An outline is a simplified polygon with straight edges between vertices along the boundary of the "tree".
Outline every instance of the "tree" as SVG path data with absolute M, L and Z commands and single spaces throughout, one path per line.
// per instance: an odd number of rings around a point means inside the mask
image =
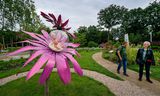
M 74 40 L 75 43 L 80 43 L 80 47 L 86 47 L 87 46 L 87 42 L 86 35 L 83 33 L 76 33 L 77 38 L 75 39 Z
M 79 42 L 81 44 L 81 47 L 85 47 L 88 46 L 88 43 L 91 42 L 89 45 L 91 44 L 92 45 L 93 44 L 93 45 L 96 45 L 99 44 L 101 42 L 101 37 L 100 37 L 101 36 L 101 33 L 99 30 L 96 26 L 89 26 L 89 27 L 82 26 L 78 28 L 77 32 L 75 33 L 77 37 L 77 39 L 74 40 L 74 42 Z M 94 44 L 93 44 L 94 41 Z
M 76 43 L 80 43 L 81 44 L 80 47 L 86 47 L 87 45 L 87 40 L 86 35 L 88 31 L 87 27 L 83 26 L 80 26 L 77 30 L 77 32 L 75 34 L 77 38 L 73 41 Z
M 147 27 L 146 19 L 145 18 L 146 12 L 141 8 L 136 8 L 134 9 L 129 10 L 129 11 L 125 14 L 123 19 L 121 29 L 125 32 L 123 33 L 128 33 L 130 38 L 130 41 L 137 44 L 140 40 L 144 41 L 145 40 L 148 38 Z M 141 38 L 143 35 L 143 39 Z M 134 37 L 136 38 L 131 38 Z
M 143 10 L 146 12 L 145 18 L 147 22 L 146 21 L 147 26 L 151 26 L 149 27 L 152 29 L 147 31 L 152 31 L 153 33 L 153 37 L 155 38 L 152 38 L 156 41 L 158 41 L 160 36 L 160 0 L 159 2 L 155 1 L 153 3 L 149 3 L 151 4 Z
M 127 11 L 128 9 L 123 6 L 120 6 L 114 5 L 113 4 L 108 7 L 104 9 L 101 9 L 99 13 L 98 14 L 98 23 L 105 28 L 106 28 L 106 29 L 108 32 L 108 40 L 109 42 L 109 38 L 110 32 L 111 30 L 114 26 L 119 25 L 122 23 L 122 19 L 124 15 Z
M 100 32 L 96 26 L 89 26 L 88 29 L 86 36 L 87 40 L 87 42 L 92 41 L 93 41 L 98 44 L 100 43 Z
M 38 15 L 36 14 L 35 9 L 34 3 L 33 0 L 0 0 L 0 27 L 1 35 L 2 39 L 0 41 L 4 46 L 9 44 L 13 46 L 13 42 L 17 42 L 15 41 L 19 40 L 17 35 L 17 31 L 19 31 L 23 30 L 36 32 L 40 31 L 40 28 L 47 29 L 45 25 L 41 23 L 41 21 Z M 25 38 L 24 36 L 23 40 Z

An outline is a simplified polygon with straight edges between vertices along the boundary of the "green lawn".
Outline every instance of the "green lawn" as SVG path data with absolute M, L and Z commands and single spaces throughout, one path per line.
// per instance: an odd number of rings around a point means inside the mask
M 100 65 L 95 62 L 92 58 L 92 55 L 100 50 L 90 50 L 88 51 L 84 50 L 80 50 L 79 52 L 81 55 L 81 57 L 79 58 L 76 57 L 76 59 L 77 59 L 79 63 L 82 68 L 95 71 L 106 75 L 119 80 L 123 80 L 121 78 L 109 71 Z M 1 78 L 12 75 L 17 73 L 21 67 L 21 66 L 17 67 L 16 68 L 4 71 L 1 72 L 0 77 Z M 32 63 L 27 65 L 26 67 L 21 70 L 21 72 L 26 71 L 28 71 L 33 65 L 33 61 Z
M 70 84 L 66 85 L 62 84 L 62 83 L 59 78 L 57 74 L 53 73 L 50 78 L 49 81 L 49 92 L 50 96 L 115 96 L 110 90 L 101 83 L 90 78 L 83 76 L 84 77 L 80 77 L 76 74 L 72 74 L 72 80 Z M 42 85 L 38 84 L 38 80 L 40 76 L 39 74 L 35 76 L 34 76 L 28 81 L 26 83 L 25 78 L 23 78 L 19 79 L 6 84 L 7 85 L 0 86 L 0 96 L 43 96 L 44 92 L 44 88 Z
M 160 81 L 160 66 L 151 66 L 151 70 L 150 68 L 151 72 L 151 76 L 150 74 L 151 78 L 157 79 L 156 80 Z M 132 65 L 131 64 L 127 66 L 128 68 L 137 72 L 138 72 L 139 68 L 140 67 L 136 64 Z M 143 76 L 144 78 L 146 77 L 144 76 Z M 145 69 L 144 68 L 144 70 L 145 70 Z

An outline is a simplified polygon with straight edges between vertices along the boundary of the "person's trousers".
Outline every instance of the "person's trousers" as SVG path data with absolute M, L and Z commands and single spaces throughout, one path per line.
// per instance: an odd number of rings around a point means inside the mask
M 123 63 L 123 74 L 126 75 L 127 64 L 127 60 L 122 58 L 122 61 L 119 61 L 119 62 L 118 66 L 117 71 L 121 71 L 120 70 Z
M 146 77 L 147 81 L 148 80 L 150 79 L 150 65 L 152 64 L 146 63 L 147 64 L 142 63 L 144 64 L 139 64 L 139 79 L 142 79 L 144 66 L 145 64 Z

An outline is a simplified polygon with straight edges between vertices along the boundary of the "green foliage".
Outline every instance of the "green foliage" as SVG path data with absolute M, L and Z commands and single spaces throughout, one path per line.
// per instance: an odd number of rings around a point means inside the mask
M 101 31 L 100 34 L 100 38 L 99 36 L 100 43 L 104 43 L 108 41 L 107 40 L 108 35 L 106 31 Z
M 138 48 L 133 48 L 129 47 L 128 49 L 127 47 L 127 59 L 128 65 L 131 64 L 136 64 L 135 59 L 136 61 L 136 57 L 138 50 Z
M 127 11 L 127 10 L 128 9 L 123 6 L 112 5 L 114 4 L 111 5 L 108 7 L 104 9 L 101 9 L 99 13 L 98 14 L 98 23 L 102 26 L 108 29 L 108 42 L 109 40 L 110 37 L 109 37 L 111 29 L 113 28 L 111 27 L 121 24 L 122 20 L 122 19 L 124 15 Z
M 86 36 L 88 43 L 91 41 L 93 41 L 97 43 L 100 43 L 100 33 L 99 29 L 95 26 L 90 26 L 88 27 L 88 31 L 86 35 Z
M 88 47 L 98 47 L 98 44 L 93 41 L 89 41 L 88 43 Z
M 19 59 L 17 60 L 4 61 L 0 61 L 0 71 L 4 71 L 8 70 L 13 69 L 15 68 L 23 65 L 25 61 L 25 59 Z
M 116 55 L 114 50 L 111 54 L 108 50 L 105 51 L 103 51 L 103 55 L 102 53 L 103 58 L 107 59 L 111 61 L 116 62 L 118 61 L 118 57 Z
M 111 5 L 108 7 L 104 9 L 101 9 L 99 13 L 98 14 L 98 23 L 103 26 L 107 28 L 110 28 L 121 23 L 122 19 L 123 16 L 126 11 L 127 13 L 127 9 L 123 6 L 112 5 L 114 4 Z
M 160 1 L 154 1 L 153 3 L 149 3 L 151 4 L 143 10 L 146 12 L 146 16 L 145 17 L 147 20 L 146 24 L 147 22 L 147 26 L 148 25 L 152 28 L 149 30 L 153 32 L 153 36 L 154 36 L 153 40 L 158 41 L 160 36 L 159 32 L 160 30 L 160 26 L 159 28 L 160 24 L 160 13 L 159 15 L 160 11 Z
M 78 43 L 80 43 L 80 47 L 84 47 L 87 46 L 87 42 L 86 35 L 83 33 L 76 33 L 77 38 L 73 40 L 73 42 Z
M 34 30 L 35 32 L 35 28 L 39 27 L 40 26 L 40 22 L 41 22 L 38 15 L 36 14 L 35 9 L 34 3 L 33 0 L 4 0 L 2 1 L 1 2 L 1 7 L 3 8 L 0 8 L 0 13 L 2 17 L 1 16 L 2 23 L 0 23 L 0 30 L 4 31 L 8 30 L 12 30 L 12 31 L 17 29 L 17 26 L 19 26 L 19 28 L 25 30 L 32 31 Z
M 129 39 L 131 43 L 132 41 L 132 44 L 138 44 L 140 40 L 141 41 L 145 39 L 145 38 L 146 37 L 142 38 L 142 35 L 138 34 L 130 33 L 129 35 Z
M 136 64 L 135 59 L 136 61 L 136 57 L 138 50 L 137 46 L 136 48 L 132 48 L 130 47 L 128 48 L 127 49 L 127 59 L 128 65 Z M 118 58 L 117 57 L 113 51 L 113 53 L 109 53 L 109 51 L 104 51 L 103 53 L 103 57 L 106 59 L 110 60 L 114 62 L 117 61 Z M 158 51 L 154 51 L 153 49 L 154 54 L 155 62 L 157 66 L 160 66 L 160 52 Z
M 21 34 L 21 30 L 29 31 L 38 33 L 43 27 L 43 29 L 47 29 L 46 27 L 41 21 L 39 17 L 36 13 L 34 2 L 33 0 L 1 0 L 0 3 L 0 39 L 0 43 L 3 44 L 3 48 L 16 46 L 18 45 L 14 42 L 17 42 L 25 39 L 27 36 L 22 33 Z
M 160 50 L 160 46 L 151 46 L 152 49 L 156 50 Z
M 81 26 L 80 28 L 79 26 L 77 33 L 75 33 L 77 37 L 78 38 L 74 40 L 74 42 L 82 44 L 80 46 L 82 47 L 97 47 L 99 43 L 100 44 L 102 42 L 101 39 L 102 41 L 101 36 L 102 38 L 101 31 L 95 26 L 88 26 L 90 27 Z M 91 46 L 90 45 L 88 46 L 88 45 L 90 41 L 93 41 Z M 93 43 L 94 41 L 94 45 Z M 103 39 L 104 41 L 104 38 Z M 93 45 L 95 46 L 92 46 Z
M 52 96 L 115 96 L 108 88 L 101 83 L 85 76 L 81 77 L 77 76 L 76 74 L 72 74 L 72 80 L 70 84 L 66 85 L 63 84 L 59 78 L 60 77 L 56 74 L 58 73 L 54 73 L 50 76 L 49 83 L 49 95 Z M 28 81 L 26 82 L 25 78 L 22 78 L 11 82 L 7 84 L 2 87 L 0 87 L 0 90 L 1 96 L 11 96 L 9 95 L 16 96 L 43 96 L 44 92 L 44 86 L 43 86 L 38 83 L 38 80 L 40 76 L 39 74 L 35 76 Z
M 117 49 L 121 44 L 121 43 L 117 41 L 113 43 L 113 47 L 114 45 Z
M 5 50 L 8 50 L 8 52 L 12 52 L 20 48 L 18 47 L 9 47 Z
M 129 38 L 131 42 L 137 45 L 138 44 L 141 42 L 148 40 L 148 41 L 150 40 L 150 36 L 149 33 L 152 32 L 153 36 L 153 41 L 159 41 L 160 33 L 160 12 L 160 1 L 153 1 L 153 2 L 149 4 L 150 5 L 143 9 L 141 8 L 135 8 L 127 11 L 127 9 L 122 6 L 113 5 L 113 4 L 103 10 L 102 8 L 98 14 L 98 22 L 100 26 L 100 27 L 105 28 L 108 30 L 108 34 L 112 36 L 115 40 L 116 37 L 121 38 L 123 38 L 123 36 L 126 32 L 127 33 L 129 34 Z M 116 28 L 114 28 L 115 25 L 120 25 Z M 108 39 L 112 39 L 110 38 L 108 36 Z M 142 37 L 144 38 L 141 38 Z
M 154 51 L 153 49 L 154 53 L 153 52 L 155 60 L 156 65 L 160 65 L 160 52 L 158 51 Z

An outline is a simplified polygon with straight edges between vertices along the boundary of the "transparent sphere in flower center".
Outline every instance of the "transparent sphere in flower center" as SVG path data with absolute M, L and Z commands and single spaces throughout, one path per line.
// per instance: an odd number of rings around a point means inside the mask
M 61 41 L 64 39 L 67 39 L 68 41 L 68 35 L 66 34 L 67 33 L 61 30 L 54 30 L 53 32 L 52 30 L 50 34 L 51 38 L 51 42 L 49 44 L 49 48 L 50 48 L 54 51 L 60 52 L 61 51 L 64 49 L 64 44 L 62 43 L 65 43 Z

